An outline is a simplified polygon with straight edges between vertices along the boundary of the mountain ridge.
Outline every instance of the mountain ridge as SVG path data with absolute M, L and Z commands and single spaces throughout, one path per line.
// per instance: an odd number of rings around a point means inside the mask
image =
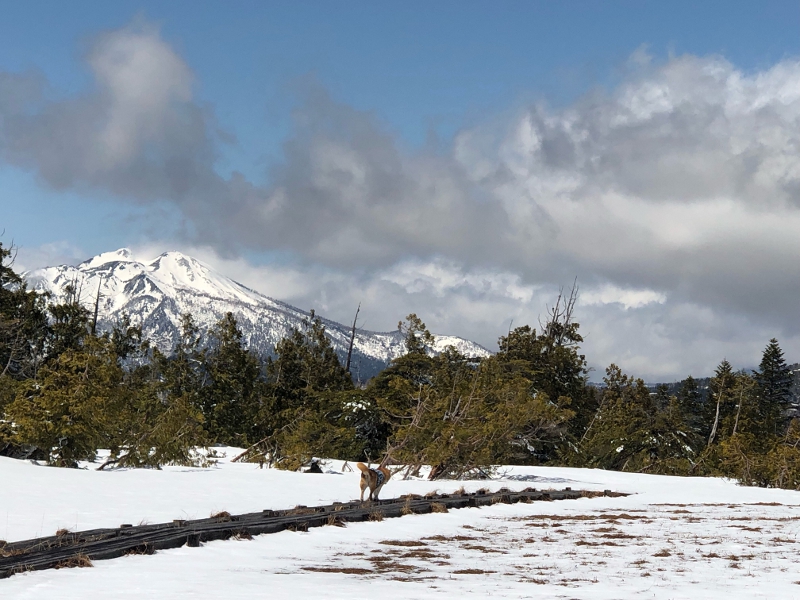
M 219 273 L 202 261 L 175 251 L 167 251 L 150 261 L 138 261 L 128 248 L 101 253 L 74 266 L 64 265 L 41 268 L 24 273 L 30 286 L 40 292 L 49 292 L 55 302 L 62 298 L 66 284 L 75 284 L 86 297 L 84 302 L 93 304 L 99 289 L 98 326 L 101 330 L 109 327 L 124 314 L 129 315 L 133 324 L 142 326 L 144 335 L 163 352 L 171 352 L 179 336 L 181 315 L 190 312 L 203 334 L 229 311 L 235 316 L 248 347 L 262 356 L 272 355 L 276 343 L 288 335 L 293 328 L 300 328 L 310 313 L 245 286 Z M 403 336 L 399 331 L 381 332 L 357 329 L 353 352 L 353 372 L 355 378 L 364 381 L 375 374 L 404 352 Z M 455 336 L 436 335 L 433 351 L 438 352 L 451 344 L 468 356 L 488 356 L 492 353 L 474 342 Z M 351 327 L 320 316 L 333 347 L 340 356 L 346 355 Z

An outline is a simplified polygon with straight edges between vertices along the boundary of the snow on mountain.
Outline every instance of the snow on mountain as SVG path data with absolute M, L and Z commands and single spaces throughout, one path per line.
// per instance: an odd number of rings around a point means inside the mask
M 167 252 L 148 262 L 136 260 L 130 250 L 124 248 L 117 251 L 102 253 L 75 266 L 47 267 L 26 273 L 29 285 L 39 291 L 51 293 L 56 300 L 63 296 L 64 287 L 71 283 L 79 290 L 82 301 L 88 306 L 93 305 L 99 289 L 100 298 L 98 316 L 98 327 L 108 327 L 124 314 L 128 314 L 134 324 L 141 324 L 145 335 L 164 352 L 170 352 L 179 336 L 181 314 L 191 313 L 201 330 L 207 330 L 229 311 L 235 316 L 249 347 L 261 355 L 271 354 L 276 343 L 301 325 L 309 313 L 250 289 L 218 273 L 202 262 L 177 252 Z M 353 355 L 353 373 L 364 381 L 404 352 L 402 335 L 398 332 L 376 332 L 357 329 Z M 454 336 L 436 336 L 435 350 L 440 351 L 451 344 L 468 356 L 488 356 L 490 352 L 476 343 Z M 328 335 L 340 356 L 346 353 L 350 332 L 350 326 L 323 319 Z

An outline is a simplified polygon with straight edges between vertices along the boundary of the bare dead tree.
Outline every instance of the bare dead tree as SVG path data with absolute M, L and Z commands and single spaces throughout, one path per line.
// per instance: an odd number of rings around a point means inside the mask
M 97 323 L 99 310 L 99 306 L 101 295 L 100 290 L 101 292 L 102 278 L 98 284 L 98 286 L 94 306 L 93 318 L 91 328 L 91 334 L 93 337 L 96 336 Z
M 355 336 L 357 325 L 357 320 L 360 310 L 360 303 L 359 303 L 352 326 L 347 355 L 345 370 L 350 374 L 350 369 L 352 353 L 354 344 Z
M 564 294 L 564 289 L 560 288 L 555 304 L 551 307 L 547 309 L 547 320 L 545 324 L 540 321 L 540 326 L 544 334 L 552 339 L 555 346 L 573 345 L 577 342 L 567 337 L 570 332 L 573 319 L 573 315 L 579 292 L 577 281 L 576 277 L 567 297 Z

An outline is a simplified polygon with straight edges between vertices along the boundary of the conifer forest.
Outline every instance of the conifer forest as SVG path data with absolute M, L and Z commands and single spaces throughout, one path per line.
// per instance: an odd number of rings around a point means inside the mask
M 223 444 L 246 449 L 240 459 L 296 470 L 317 457 L 378 462 L 384 459 L 411 475 L 430 464 L 430 479 L 486 477 L 500 464 L 557 465 L 660 474 L 732 477 L 747 485 L 800 489 L 800 419 L 795 418 L 791 373 L 777 340 L 768 341 L 756 372 L 737 371 L 724 359 L 710 378 L 651 388 L 613 364 L 606 369 L 602 385 L 590 385 L 579 325 L 573 318 L 577 290 L 556 299 L 540 324 L 516 327 L 499 338 L 498 353 L 476 360 L 451 349 L 434 355 L 428 351 L 433 338 L 420 318 L 411 313 L 399 326 L 405 337 L 406 353 L 363 386 L 357 386 L 328 341 L 322 322 L 313 313 L 303 326 L 277 344 L 273 355 L 264 359 L 248 351 L 235 318 L 229 313 L 203 336 L 189 314 L 183 316 L 181 338 L 168 356 L 155 348 L 127 318 L 99 332 L 92 307 L 83 306 L 74 292 L 58 305 L 28 287 L 13 266 L 13 248 L 0 246 L 0 455 L 39 460 L 55 466 L 74 467 L 81 461 L 95 461 L 98 469 L 204 463 L 209 457 L 197 449 Z M 97 459 L 99 449 L 110 449 L 109 458 Z

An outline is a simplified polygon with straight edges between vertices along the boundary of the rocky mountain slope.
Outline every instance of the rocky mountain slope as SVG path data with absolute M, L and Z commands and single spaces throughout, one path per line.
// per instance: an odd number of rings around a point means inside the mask
M 301 327 L 307 312 L 254 291 L 218 273 L 200 261 L 177 252 L 167 252 L 150 261 L 137 261 L 128 249 L 98 255 L 76 266 L 47 267 L 26 273 L 29 285 L 40 291 L 49 291 L 56 300 L 61 296 L 65 285 L 73 282 L 81 292 L 82 301 L 93 306 L 98 289 L 100 293 L 98 324 L 101 328 L 108 326 L 127 313 L 134 324 L 141 324 L 146 336 L 164 352 L 170 352 L 179 337 L 180 315 L 191 312 L 201 330 L 207 330 L 227 312 L 234 314 L 250 348 L 262 355 L 269 355 L 278 341 L 289 334 L 292 329 Z M 352 367 L 352 374 L 363 381 L 371 377 L 404 351 L 402 335 L 398 332 L 378 332 L 356 330 Z M 450 344 L 468 356 L 488 356 L 489 351 L 477 344 L 459 337 L 436 335 L 435 350 L 442 350 Z M 346 353 L 350 332 L 350 326 L 323 319 L 327 333 L 336 351 L 342 356 Z

